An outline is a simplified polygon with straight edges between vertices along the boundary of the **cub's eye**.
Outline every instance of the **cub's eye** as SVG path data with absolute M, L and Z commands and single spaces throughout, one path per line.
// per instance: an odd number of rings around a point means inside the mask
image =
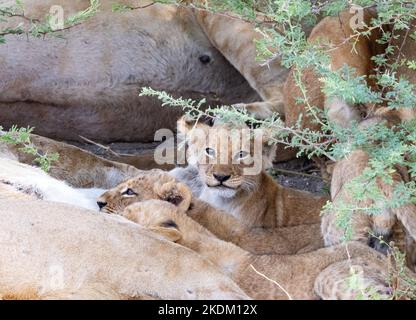
M 122 195 L 133 196 L 137 195 L 138 194 L 131 189 L 129 188 L 123 192 Z
M 211 148 L 207 148 L 206 147 L 205 152 L 209 157 L 214 157 L 215 155 L 215 150 Z
M 239 151 L 235 156 L 235 157 L 237 160 L 241 159 L 239 160 L 246 158 L 249 154 L 248 152 L 244 151 Z

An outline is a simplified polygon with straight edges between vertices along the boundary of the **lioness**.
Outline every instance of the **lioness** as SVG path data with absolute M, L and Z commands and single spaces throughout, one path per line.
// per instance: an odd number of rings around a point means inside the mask
M 112 13 L 113 0 L 100 0 L 99 10 L 94 16 L 73 27 L 60 31 L 61 38 L 52 34 L 39 38 L 10 34 L 5 37 L 5 43 L 0 46 L 0 122 L 5 128 L 14 125 L 36 127 L 36 133 L 53 138 L 65 140 L 81 140 L 80 135 L 98 141 L 153 141 L 155 131 L 161 128 L 174 128 L 176 120 L 182 112 L 180 108 L 162 108 L 159 101 L 154 98 L 139 96 L 140 88 L 145 86 L 165 90 L 175 95 L 198 99 L 206 98 L 210 105 L 217 105 L 256 101 L 261 99 L 244 78 L 209 41 L 191 9 L 177 6 L 155 3 L 145 0 L 123 0 L 115 2 L 138 9 Z M 50 14 L 62 8 L 63 18 L 67 19 L 90 6 L 90 0 L 22 0 L 25 17 L 17 16 L 0 21 L 0 30 L 19 26 L 28 30 L 32 19 L 44 22 Z
M 175 204 L 189 215 L 193 219 L 205 227 L 221 239 L 232 242 L 250 252 L 258 254 L 291 254 L 301 252 L 306 252 L 323 247 L 322 239 L 320 235 L 319 224 L 303 225 L 291 227 L 270 229 L 258 228 L 249 228 L 238 219 L 192 196 L 192 192 L 185 184 L 178 182 L 167 172 L 156 169 L 140 173 L 140 174 L 120 184 L 116 187 L 107 191 L 98 198 L 97 203 L 103 213 L 120 213 L 129 205 L 147 200 L 162 200 Z
M 218 239 L 207 230 L 185 215 L 180 208 L 164 201 L 156 200 L 150 200 L 130 205 L 120 214 L 181 245 L 191 248 L 214 263 L 221 270 L 235 280 L 248 295 L 255 299 L 315 299 L 319 298 L 332 299 L 353 299 L 361 291 L 370 288 L 374 289 L 383 296 L 391 290 L 387 282 L 387 259 L 375 251 L 362 244 L 353 242 L 348 243 L 346 248 L 344 245 L 321 249 L 310 253 L 291 256 L 274 255 L 260 256 L 255 256 L 230 243 Z M 348 280 L 351 276 L 351 266 L 360 267 L 363 287 L 355 290 L 348 287 Z M 253 267 L 268 278 L 263 277 L 255 272 Z M 405 270 L 408 275 L 416 277 L 410 270 Z M 321 271 L 325 271 L 325 277 L 319 277 Z M 404 283 L 399 283 L 399 287 L 405 287 Z
M 195 189 L 198 197 L 213 206 L 223 210 L 234 216 L 242 223 L 249 227 L 278 227 L 311 224 L 319 222 L 320 210 L 328 198 L 324 196 L 319 196 L 306 192 L 283 187 L 264 171 L 270 166 L 275 153 L 274 148 L 267 143 L 267 137 L 258 135 L 247 139 L 240 135 L 236 135 L 229 125 L 215 122 L 212 127 L 205 123 L 192 120 L 185 116 L 178 121 L 178 130 L 185 138 L 188 146 L 187 157 L 189 169 L 184 172 L 195 171 L 199 173 L 190 180 L 199 180 L 199 188 Z M 189 181 L 190 177 L 183 174 L 184 170 L 180 169 L 170 172 L 180 180 Z M 248 131 L 236 131 L 244 134 Z M 238 130 L 249 128 L 239 127 Z
M 236 284 L 214 268 L 212 264 L 189 250 L 171 244 L 160 237 L 139 227 L 125 219 L 107 216 L 69 205 L 21 198 L 17 199 L 13 197 L 0 199 L 0 225 L 2 231 L 0 235 L 0 298 L 5 299 L 139 299 L 149 297 L 163 299 L 244 299 L 248 298 Z
M 62 139 L 80 140 L 79 135 L 105 141 L 148 141 L 153 139 L 154 133 L 158 128 L 173 128 L 175 119 L 180 113 L 179 109 L 162 110 L 157 100 L 138 96 L 138 88 L 148 86 L 165 90 L 174 94 L 195 98 L 206 98 L 211 106 L 244 102 L 241 106 L 260 117 L 270 116 L 272 112 L 279 112 L 283 117 L 283 86 L 288 72 L 277 59 L 267 66 L 261 65 L 256 59 L 255 40 L 262 37 L 253 24 L 224 15 L 219 15 L 206 11 L 179 6 L 159 4 L 144 0 L 137 1 L 123 0 L 118 2 L 137 9 L 111 13 L 113 1 L 101 0 L 98 12 L 81 24 L 61 31 L 65 40 L 47 35 L 42 39 L 33 38 L 27 43 L 26 37 L 12 34 L 6 36 L 6 43 L 0 47 L 0 54 L 3 58 L 0 72 L 5 78 L 0 87 L 1 97 L 0 106 L 3 110 L 0 120 L 4 125 L 35 126 L 39 134 Z M 0 23 L 0 30 L 18 26 L 29 28 L 30 19 L 42 21 L 49 15 L 51 9 L 62 8 L 65 19 L 88 8 L 91 1 L 45 0 L 23 0 L 24 16 L 18 15 Z M 26 63 L 21 52 L 28 52 L 31 57 L 32 64 Z M 166 117 L 154 117 L 163 111 Z

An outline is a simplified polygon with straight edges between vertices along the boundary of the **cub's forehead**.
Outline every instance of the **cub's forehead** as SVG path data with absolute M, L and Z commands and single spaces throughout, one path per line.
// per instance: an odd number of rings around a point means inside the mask
M 128 184 L 130 184 L 140 182 L 144 180 L 146 178 L 142 176 L 139 177 L 135 177 L 130 179 L 125 182 Z
M 231 150 L 232 148 L 239 149 L 244 148 L 249 149 L 257 142 L 254 138 L 252 133 L 248 132 L 239 132 L 235 133 L 225 132 L 222 134 L 214 133 L 205 137 L 207 138 L 202 138 L 198 140 L 193 143 L 197 146 L 201 148 L 205 146 L 210 146 L 214 147 L 218 149 Z
M 132 178 L 131 178 L 120 185 L 131 186 L 137 184 L 139 184 L 144 182 L 150 178 L 151 177 L 143 174 L 142 175 L 136 176 Z
M 161 182 L 161 183 L 173 181 L 176 179 L 170 175 L 166 172 L 162 171 L 158 171 L 150 170 L 149 172 L 145 173 L 143 173 L 135 177 L 128 180 L 124 183 L 126 186 L 143 185 L 147 185 L 150 183 Z

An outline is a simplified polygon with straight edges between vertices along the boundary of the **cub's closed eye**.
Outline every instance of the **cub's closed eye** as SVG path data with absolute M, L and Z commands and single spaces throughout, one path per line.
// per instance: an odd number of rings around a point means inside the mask
M 137 195 L 138 194 L 131 189 L 129 188 L 123 192 L 122 195 L 133 196 Z
M 209 157 L 214 157 L 215 155 L 215 150 L 211 148 L 207 148 L 206 147 L 205 152 Z

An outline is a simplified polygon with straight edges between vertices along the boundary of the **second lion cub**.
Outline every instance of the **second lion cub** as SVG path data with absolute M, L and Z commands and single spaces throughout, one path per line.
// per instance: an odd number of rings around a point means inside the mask
M 196 185 L 195 180 L 200 184 L 192 190 L 198 198 L 232 215 L 249 228 L 260 227 L 269 228 L 293 226 L 304 224 L 311 224 L 320 222 L 320 212 L 328 197 L 315 195 L 310 193 L 280 186 L 265 170 L 270 168 L 276 149 L 269 145 L 267 136 L 255 135 L 248 139 L 243 138 L 244 130 L 249 131 L 247 127 L 239 126 L 235 128 L 217 121 L 211 126 L 200 121 L 196 122 L 184 116 L 178 121 L 178 129 L 185 138 L 188 148 L 187 152 L 188 168 L 184 169 L 176 169 L 170 172 L 178 179 L 188 184 L 191 188 Z M 255 166 L 259 168 L 256 170 L 250 170 Z M 195 172 L 191 178 L 189 172 Z M 234 133 L 241 132 L 241 136 Z

